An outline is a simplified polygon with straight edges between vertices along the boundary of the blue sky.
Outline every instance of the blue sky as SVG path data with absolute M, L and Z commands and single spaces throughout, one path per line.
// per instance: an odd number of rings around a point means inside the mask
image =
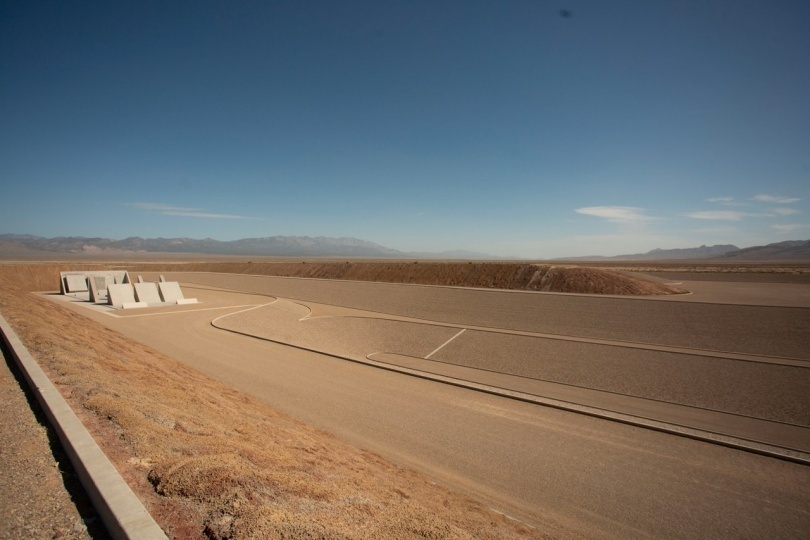
M 405 251 L 471 250 L 528 258 L 617 254 L 730 242 L 742 247 L 810 236 L 810 3 L 803 1 L 506 1 L 496 2 L 271 2 L 0 2 L 0 232 L 50 236 L 239 238 L 280 235 L 353 236 Z

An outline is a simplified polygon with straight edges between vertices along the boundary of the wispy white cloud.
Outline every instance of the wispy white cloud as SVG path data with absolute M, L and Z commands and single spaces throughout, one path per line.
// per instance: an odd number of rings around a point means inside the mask
M 775 203 L 780 204 L 788 204 L 800 201 L 800 198 L 765 194 L 759 194 L 751 198 L 753 200 L 759 202 Z
M 740 207 L 749 206 L 750 203 L 742 202 L 738 201 L 732 196 L 723 196 L 719 197 L 714 197 L 706 199 L 706 202 L 717 204 L 728 207 Z
M 196 211 L 199 209 L 174 206 L 160 203 L 155 203 L 133 202 L 126 205 L 142 210 L 160 212 L 189 212 Z
M 782 207 L 778 207 L 774 208 L 770 208 L 769 211 L 773 212 L 779 215 L 784 216 L 798 214 L 800 211 L 794 208 Z
M 776 230 L 781 233 L 793 233 L 793 232 L 806 230 L 810 231 L 810 224 L 775 224 L 771 226 Z
M 171 216 L 188 217 L 210 219 L 229 219 L 244 220 L 261 219 L 254 217 L 230 214 L 209 213 L 197 208 L 180 207 L 161 203 L 150 203 L 134 202 L 127 205 L 141 210 L 158 213 L 162 215 Z
M 180 211 L 174 212 L 162 212 L 163 215 L 174 216 L 219 219 L 244 219 L 248 220 L 253 219 L 260 219 L 255 217 L 227 214 L 222 214 L 198 212 Z
M 720 226 L 716 227 L 702 227 L 691 230 L 696 233 L 705 234 L 734 234 L 739 233 L 739 229 L 734 226 Z
M 603 218 L 615 223 L 637 223 L 655 220 L 656 218 L 645 215 L 645 209 L 635 207 L 613 206 L 596 206 L 594 207 L 586 207 L 575 209 L 577 213 Z
M 716 210 L 714 211 L 702 211 L 689 213 L 687 216 L 695 219 L 714 220 L 736 221 L 740 221 L 749 214 L 743 212 L 728 210 Z

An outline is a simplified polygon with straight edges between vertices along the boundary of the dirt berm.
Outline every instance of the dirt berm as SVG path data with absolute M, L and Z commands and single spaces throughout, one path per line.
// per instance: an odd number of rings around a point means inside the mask
M 427 262 L 219 262 L 191 262 L 170 264 L 162 263 L 125 265 L 129 271 L 168 271 L 213 272 L 344 280 L 473 287 L 554 292 L 620 295 L 663 295 L 678 294 L 687 292 L 674 287 L 609 270 L 584 267 L 513 263 L 449 263 Z

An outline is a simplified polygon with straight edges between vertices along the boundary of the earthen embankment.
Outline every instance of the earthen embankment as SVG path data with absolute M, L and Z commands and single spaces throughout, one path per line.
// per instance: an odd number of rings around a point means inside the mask
M 290 277 L 451 286 L 572 293 L 620 295 L 667 295 L 685 293 L 682 289 L 609 270 L 585 267 L 522 263 L 455 263 L 410 261 L 402 262 L 197 262 L 166 264 L 133 264 L 126 267 L 129 271 L 154 271 L 158 266 L 161 271 L 212 272 Z

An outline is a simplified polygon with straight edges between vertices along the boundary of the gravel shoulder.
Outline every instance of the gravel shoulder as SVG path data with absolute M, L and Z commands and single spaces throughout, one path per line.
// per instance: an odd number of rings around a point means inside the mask
M 2 343 L 3 362 L 0 366 L 0 439 L 3 443 L 0 447 L 0 485 L 3 495 L 0 499 L 0 521 L 5 524 L 0 531 L 0 538 L 17 539 L 23 538 L 104 539 L 108 536 L 94 510 L 56 436 L 48 425 L 36 399 L 29 392 L 13 358 Z

